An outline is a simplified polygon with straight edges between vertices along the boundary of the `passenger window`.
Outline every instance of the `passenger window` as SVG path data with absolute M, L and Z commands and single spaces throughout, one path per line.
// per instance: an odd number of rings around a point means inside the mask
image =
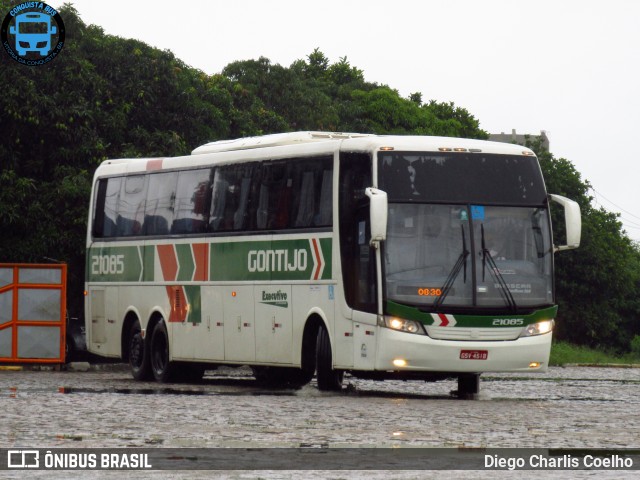
M 179 172 L 175 197 L 175 214 L 171 230 L 171 234 L 180 234 L 201 233 L 206 232 L 209 214 L 209 205 L 211 197 L 211 169 L 201 169 L 197 170 L 190 170 Z
M 252 228 L 252 222 L 248 221 L 249 213 L 250 191 L 252 176 L 255 167 L 251 164 L 225 165 L 216 169 L 212 188 L 212 200 L 209 220 L 210 230 L 214 232 L 219 231 L 235 231 Z
M 174 215 L 174 203 L 176 196 L 176 184 L 178 176 L 177 172 L 169 172 L 150 175 L 145 211 L 144 226 L 144 234 L 149 236 L 156 235 L 165 235 L 169 234 Z
M 121 177 L 112 177 L 114 178 L 101 179 L 98 184 L 94 209 L 95 211 L 93 235 L 97 238 L 107 238 L 117 236 L 116 227 L 118 202 L 121 186 Z
M 125 176 L 118 201 L 116 225 L 116 236 L 135 236 L 143 234 L 142 227 L 144 219 L 146 194 L 147 182 L 148 176 L 144 175 Z

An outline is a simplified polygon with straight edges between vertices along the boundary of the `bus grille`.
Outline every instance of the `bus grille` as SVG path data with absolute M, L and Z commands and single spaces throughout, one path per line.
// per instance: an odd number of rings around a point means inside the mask
M 496 341 L 513 340 L 517 339 L 522 331 L 522 327 L 494 328 L 464 328 L 452 327 L 430 326 L 425 326 L 428 335 L 434 339 L 465 341 Z

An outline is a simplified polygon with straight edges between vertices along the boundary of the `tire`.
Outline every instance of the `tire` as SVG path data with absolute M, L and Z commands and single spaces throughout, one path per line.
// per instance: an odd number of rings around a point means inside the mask
M 172 381 L 173 367 L 169 360 L 169 344 L 167 330 L 164 322 L 162 319 L 155 327 L 151 336 L 150 351 L 150 361 L 152 376 L 159 382 L 165 383 Z
M 135 380 L 143 381 L 151 379 L 151 372 L 148 349 L 142 336 L 140 322 L 136 319 L 132 325 L 129 333 L 128 352 L 129 363 L 132 375 Z
M 333 369 L 331 345 L 329 336 L 325 326 L 320 326 L 317 337 L 316 350 L 317 381 L 319 390 L 324 391 L 338 391 L 342 389 L 342 384 L 344 372 Z
M 456 393 L 459 398 L 466 399 L 477 399 L 480 389 L 480 374 L 474 373 L 470 373 L 468 374 L 460 374 L 458 377 L 458 389 Z

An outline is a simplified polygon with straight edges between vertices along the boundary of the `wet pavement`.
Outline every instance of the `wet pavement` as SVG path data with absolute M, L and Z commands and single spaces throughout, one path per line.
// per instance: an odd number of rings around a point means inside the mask
M 55 371 L 0 371 L 1 446 L 5 448 L 28 447 L 46 448 L 149 447 L 455 447 L 640 448 L 640 370 L 620 368 L 551 368 L 547 373 L 531 375 L 483 374 L 478 400 L 459 400 L 449 395 L 457 387 L 454 381 L 432 383 L 391 381 L 379 382 L 345 378 L 346 389 L 338 393 L 318 392 L 315 381 L 301 389 L 266 389 L 257 384 L 247 369 L 227 369 L 209 372 L 201 384 L 163 384 L 134 381 L 125 369 L 113 365 L 105 370 L 81 372 Z M 255 478 L 248 473 L 237 473 L 228 478 Z M 273 472 L 268 478 L 296 478 Z M 338 472 L 332 478 L 353 478 Z M 315 477 L 306 471 L 304 478 L 325 478 Z M 113 472 L 92 472 L 108 476 Z

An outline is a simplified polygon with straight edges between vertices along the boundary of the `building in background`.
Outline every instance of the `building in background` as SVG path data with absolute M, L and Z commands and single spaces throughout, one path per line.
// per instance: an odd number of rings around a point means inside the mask
M 549 140 L 544 130 L 541 130 L 539 135 L 523 134 L 517 134 L 516 129 L 512 129 L 512 132 L 509 134 L 503 132 L 499 134 L 490 134 L 489 140 L 494 141 L 505 143 L 511 143 L 525 145 L 527 140 L 533 140 L 537 138 L 541 140 L 541 144 L 543 148 L 549 151 Z

